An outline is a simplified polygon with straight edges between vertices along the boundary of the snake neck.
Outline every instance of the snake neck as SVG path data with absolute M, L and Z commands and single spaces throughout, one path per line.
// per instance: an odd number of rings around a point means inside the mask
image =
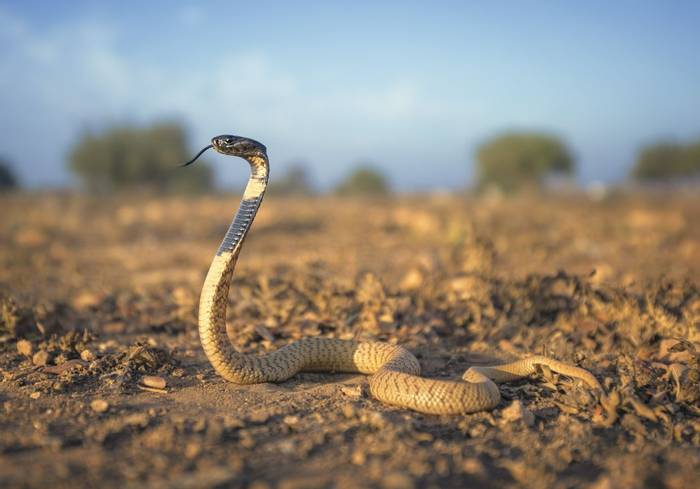
M 200 296 L 199 317 L 199 331 L 204 351 L 217 372 L 225 378 L 230 377 L 230 365 L 240 354 L 234 350 L 227 337 L 225 320 L 229 289 L 235 265 L 243 243 L 262 201 L 267 184 L 269 172 L 269 164 L 266 157 L 251 157 L 247 159 L 251 168 L 251 173 L 238 209 L 218 250 L 211 264 Z
M 216 254 L 221 255 L 239 250 L 245 237 L 251 226 L 253 220 L 261 203 L 267 184 L 269 173 L 269 165 L 266 158 L 252 157 L 248 160 L 251 167 L 251 174 L 245 189 L 242 200 L 231 224 Z

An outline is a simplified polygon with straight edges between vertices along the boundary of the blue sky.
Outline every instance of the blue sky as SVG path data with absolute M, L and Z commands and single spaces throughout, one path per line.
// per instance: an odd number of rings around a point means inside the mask
M 474 150 L 483 139 L 507 129 L 542 129 L 563 136 L 577 157 L 580 183 L 620 181 L 625 176 L 640 145 L 664 138 L 683 140 L 700 137 L 700 3 L 696 2 L 414 2 L 275 2 L 269 1 L 187 2 L 183 1 L 55 2 L 0 0 L 0 154 L 12 162 L 25 184 L 59 186 L 73 181 L 65 169 L 65 157 L 82 129 L 129 121 L 142 123 L 175 118 L 188 124 L 193 152 L 206 144 L 212 135 L 230 133 L 258 138 L 268 146 L 275 175 L 297 160 L 307 162 L 320 186 L 330 186 L 359 161 L 373 161 L 385 171 L 400 189 L 459 188 L 471 178 Z M 211 155 L 220 183 L 225 186 L 245 180 L 245 170 L 225 157 Z

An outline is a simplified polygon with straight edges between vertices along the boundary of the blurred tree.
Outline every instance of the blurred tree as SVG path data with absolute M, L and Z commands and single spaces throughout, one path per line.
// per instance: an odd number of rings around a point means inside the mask
M 10 164 L 4 159 L 0 159 L 0 192 L 5 191 L 12 190 L 18 186 L 18 181 L 12 169 Z
M 390 190 L 386 177 L 378 170 L 368 165 L 360 165 L 349 174 L 345 178 L 336 188 L 336 193 L 340 195 L 352 195 L 375 196 L 388 194 Z
M 552 174 L 571 174 L 574 170 L 574 159 L 564 143 L 554 136 L 548 134 L 532 132 L 514 132 L 502 135 L 487 141 L 480 146 L 477 151 L 478 173 L 478 187 L 482 189 L 489 186 L 495 186 L 505 191 L 514 191 L 525 186 L 538 187 L 542 184 L 544 178 Z
M 684 145 L 673 142 L 659 142 L 642 148 L 635 164 L 631 170 L 631 176 L 637 180 L 649 182 L 656 181 L 667 181 L 687 177 L 700 176 L 700 140 L 692 144 Z
M 684 157 L 684 161 L 683 168 L 687 175 L 698 176 L 700 175 L 700 139 L 695 142 L 689 145 L 685 148 Z
M 272 195 L 282 196 L 299 195 L 313 195 L 314 189 L 306 165 L 302 164 L 295 164 L 290 167 L 285 174 L 279 178 L 271 179 L 267 192 Z
M 179 170 L 177 165 L 188 160 L 192 156 L 187 148 L 185 129 L 178 123 L 160 123 L 144 128 L 129 126 L 115 126 L 100 134 L 84 133 L 70 152 L 70 169 L 80 177 L 85 187 L 93 192 L 143 188 L 164 192 L 181 192 L 190 193 L 203 191 L 211 187 L 212 172 L 210 166 L 204 162 L 188 168 L 188 171 Z

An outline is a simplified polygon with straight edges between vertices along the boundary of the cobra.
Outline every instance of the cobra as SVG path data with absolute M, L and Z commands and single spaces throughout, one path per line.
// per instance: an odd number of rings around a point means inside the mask
M 231 280 L 241 249 L 263 199 L 269 177 L 269 163 L 266 147 L 253 139 L 230 135 L 219 135 L 184 166 L 190 165 L 211 147 L 221 154 L 243 158 L 249 163 L 251 172 L 242 200 L 230 226 L 210 265 L 201 293 L 199 308 L 199 333 L 202 347 L 213 368 L 223 378 L 237 384 L 248 384 L 285 381 L 300 371 L 345 372 L 369 374 L 369 391 L 374 398 L 384 403 L 430 414 L 459 414 L 491 409 L 497 406 L 501 399 L 497 383 L 512 381 L 529 376 L 536 372 L 538 365 L 549 367 L 554 372 L 581 380 L 591 388 L 602 392 L 597 379 L 589 371 L 543 356 L 533 356 L 509 363 L 491 366 L 473 366 L 462 375 L 462 381 L 440 380 L 421 377 L 421 367 L 415 356 L 403 347 L 382 342 L 368 342 L 316 337 L 308 337 L 293 342 L 271 353 L 260 355 L 242 354 L 235 349 L 227 337 L 225 319 Z

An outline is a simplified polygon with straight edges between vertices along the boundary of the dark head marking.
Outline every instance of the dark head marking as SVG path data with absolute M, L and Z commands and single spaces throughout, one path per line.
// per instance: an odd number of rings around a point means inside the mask
M 252 139 L 233 135 L 221 135 L 213 138 L 212 143 L 204 148 L 192 159 L 182 166 L 187 166 L 193 163 L 206 151 L 211 148 L 222 154 L 246 158 L 259 156 L 266 157 L 266 147 L 261 143 Z

